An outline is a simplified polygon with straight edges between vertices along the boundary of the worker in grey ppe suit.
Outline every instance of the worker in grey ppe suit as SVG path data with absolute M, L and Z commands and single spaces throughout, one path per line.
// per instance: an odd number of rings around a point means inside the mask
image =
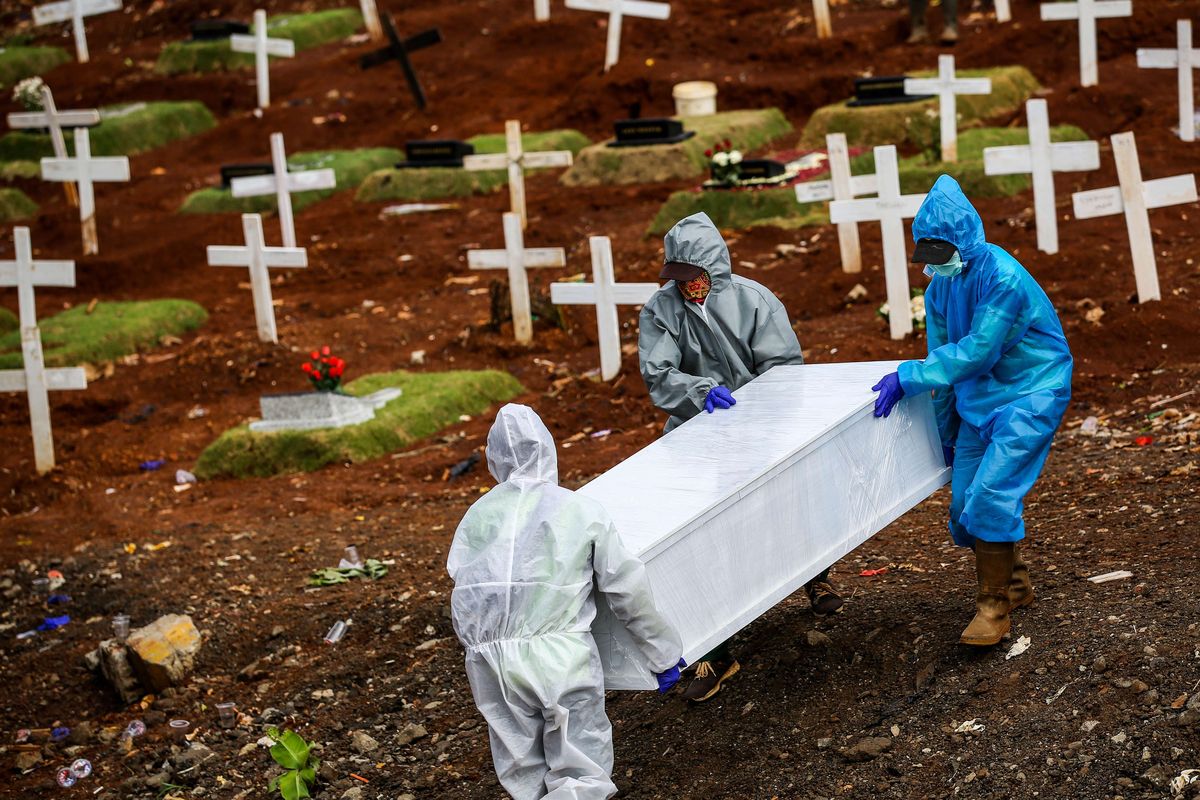
M 488 723 L 494 764 L 501 785 L 517 800 L 533 798 L 600 800 L 614 796 L 612 730 L 605 712 L 603 676 L 599 654 L 590 629 L 596 610 L 593 585 L 628 629 L 653 670 L 677 676 L 683 648 L 678 633 L 657 613 L 642 562 L 625 550 L 606 511 L 598 503 L 559 486 L 555 446 L 550 434 L 533 409 L 510 403 L 501 409 L 487 439 L 487 463 L 498 485 L 472 505 L 457 528 L 446 566 L 455 584 L 451 602 L 453 625 L 466 650 L 466 670 L 476 703 Z

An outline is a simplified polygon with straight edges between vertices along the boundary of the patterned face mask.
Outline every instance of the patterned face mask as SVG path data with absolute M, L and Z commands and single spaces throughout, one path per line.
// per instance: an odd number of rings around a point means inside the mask
M 703 304 L 711 289 L 711 278 L 708 272 L 704 271 L 696 278 L 685 283 L 677 282 L 680 291 L 686 301 L 699 304 Z

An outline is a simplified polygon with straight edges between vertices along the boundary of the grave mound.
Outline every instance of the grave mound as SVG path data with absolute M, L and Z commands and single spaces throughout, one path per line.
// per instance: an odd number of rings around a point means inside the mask
M 0 308 L 0 335 L 15 331 L 19 329 L 19 320 L 16 314 L 4 308 Z
M 7 222 L 31 218 L 38 211 L 38 205 L 19 189 L 13 188 L 0 188 L 0 222 Z
M 561 180 L 567 186 L 621 185 L 662 182 L 696 177 L 708 170 L 709 160 L 704 154 L 716 142 L 731 140 L 733 148 L 746 152 L 760 148 L 792 130 L 792 126 L 778 108 L 722 112 L 709 116 L 681 118 L 685 130 L 695 132 L 695 136 L 675 144 L 647 146 L 609 147 L 604 142 L 586 148 L 578 154 L 573 167 L 564 174 Z
M 373 420 L 345 427 L 300 431 L 252 432 L 246 424 L 225 432 L 200 455 L 194 472 L 202 478 L 227 477 L 266 477 L 278 474 L 313 471 L 331 463 L 360 462 L 398 451 L 459 421 L 463 414 L 477 415 L 525 391 L 513 375 L 496 370 L 417 373 L 402 371 L 367 375 L 344 386 L 346 393 L 361 397 L 391 387 L 402 389 L 402 395 L 378 409 Z
M 59 65 L 71 59 L 64 49 L 56 47 L 40 47 L 10 46 L 0 49 L 0 89 L 7 89 L 25 78 L 44 74 Z
M 286 14 L 270 17 L 267 23 L 270 38 L 292 39 L 297 51 L 307 50 L 332 41 L 343 39 L 353 34 L 363 26 L 362 14 L 356 9 L 333 9 L 309 13 Z M 155 66 L 157 72 L 168 75 L 244 69 L 254 67 L 254 54 L 233 52 L 228 39 L 175 42 L 164 46 Z

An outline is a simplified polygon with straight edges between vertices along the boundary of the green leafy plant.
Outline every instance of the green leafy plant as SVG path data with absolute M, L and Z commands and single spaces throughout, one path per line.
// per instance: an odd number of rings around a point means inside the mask
M 374 581 L 388 574 L 388 567 L 376 559 L 367 559 L 363 567 L 331 568 L 324 568 L 313 571 L 308 584 L 314 586 L 324 586 L 345 583 L 354 578 L 368 578 Z
M 305 741 L 303 737 L 291 730 L 281 731 L 277 728 L 270 728 L 267 735 L 275 742 L 270 749 L 270 756 L 287 771 L 271 780 L 268 790 L 272 792 L 278 789 L 284 800 L 294 800 L 311 797 L 310 788 L 315 782 L 320 761 L 311 755 L 312 743 Z

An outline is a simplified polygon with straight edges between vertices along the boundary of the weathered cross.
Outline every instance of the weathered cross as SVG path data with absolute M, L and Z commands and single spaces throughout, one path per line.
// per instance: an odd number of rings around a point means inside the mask
M 1200 48 L 1193 47 L 1192 23 L 1187 19 L 1177 20 L 1177 49 L 1137 49 L 1137 65 L 1142 68 L 1156 68 L 1177 69 L 1178 77 L 1180 138 L 1187 142 L 1195 141 L 1196 128 L 1193 69 L 1200 69 Z
M 830 218 L 833 223 L 879 221 L 881 226 L 885 277 L 889 310 L 890 333 L 893 339 L 902 339 L 912 331 L 906 240 L 903 219 L 914 217 L 927 195 L 901 195 L 896 147 L 893 145 L 874 147 L 878 197 L 849 200 L 834 200 L 830 205 Z
M 813 0 L 813 7 L 815 27 L 818 38 L 830 38 L 832 35 L 832 30 L 829 0 Z
M 604 71 L 609 71 L 619 60 L 622 21 L 624 16 L 629 16 L 661 20 L 668 20 L 670 13 L 670 4 L 665 2 L 648 2 L 644 0 L 566 0 L 565 4 L 568 9 L 605 13 L 609 14 Z
M 371 41 L 380 42 L 384 40 L 385 36 L 378 10 L 376 0 L 360 0 L 360 8 L 369 37 Z
M 292 248 L 297 246 L 291 199 L 292 193 L 336 188 L 336 172 L 330 168 L 288 173 L 283 134 L 277 132 L 270 135 L 273 174 L 236 178 L 230 181 L 231 194 L 237 198 L 276 194 L 283 247 Z
M 1079 26 L 1080 60 L 1081 85 L 1085 87 L 1098 85 L 1098 63 L 1096 19 L 1105 18 L 1132 17 L 1132 0 L 1077 0 L 1073 2 L 1045 2 L 1040 5 L 1040 13 L 1042 21 L 1061 21 L 1078 20 Z
M 620 329 L 617 305 L 643 305 L 660 289 L 658 283 L 616 283 L 610 238 L 602 236 L 588 237 L 592 261 L 593 283 L 573 283 L 557 282 L 551 284 L 551 301 L 557 305 L 593 305 L 596 309 L 602 380 L 610 380 L 619 373 L 621 364 Z
M 844 133 L 831 133 L 826 136 L 828 161 L 831 175 L 829 180 L 813 181 L 796 184 L 795 191 L 797 201 L 803 203 L 837 200 L 851 200 L 858 196 L 877 194 L 875 174 L 851 175 L 848 144 Z M 841 258 L 844 272 L 857 273 L 861 271 L 861 253 L 857 222 L 837 224 Z
M 254 34 L 235 34 L 230 37 L 230 45 L 233 52 L 250 53 L 255 55 L 257 99 L 257 108 L 264 109 L 270 105 L 269 56 L 284 57 L 290 58 L 295 56 L 295 45 L 292 40 L 283 38 L 267 38 L 267 16 L 265 10 L 259 9 L 254 12 Z
M 42 111 L 10 113 L 7 117 L 8 126 L 15 129 L 48 129 L 55 157 L 62 159 L 68 156 L 63 135 L 62 128 L 90 127 L 100 122 L 99 110 L 94 109 L 71 110 L 59 112 L 56 107 L 51 90 L 44 83 L 41 88 Z M 68 201 L 73 206 L 78 206 L 78 198 L 74 183 L 66 182 L 64 188 Z
M 532 341 L 532 318 L 527 268 L 565 267 L 565 252 L 563 248 L 525 248 L 520 220 L 517 214 L 510 212 L 503 214 L 505 250 L 468 250 L 468 267 L 474 270 L 507 269 L 510 293 L 515 339 L 522 344 Z
M 938 57 L 938 78 L 904 79 L 904 93 L 911 95 L 937 94 L 939 98 L 939 112 L 942 161 L 951 163 L 957 161 L 957 95 L 985 95 L 991 93 L 992 86 L 990 78 L 955 78 L 955 56 L 946 54 Z
M 1124 213 L 1130 244 L 1139 302 L 1161 299 L 1152 231 L 1149 220 L 1148 209 L 1198 202 L 1196 180 L 1192 173 L 1143 182 L 1134 133 L 1128 132 L 1112 135 L 1111 140 L 1120 186 L 1075 193 L 1073 197 L 1075 215 L 1079 220 Z
M 546 21 L 550 19 L 550 4 L 549 0 L 534 0 L 535 21 Z
M 427 30 L 402 40 L 397 31 L 390 15 L 383 15 L 382 22 L 388 45 L 382 49 L 362 56 L 360 60 L 360 67 L 365 70 L 390 61 L 397 61 L 400 65 L 418 109 L 425 109 L 427 102 L 425 93 L 409 58 L 410 53 L 439 44 L 442 40 L 440 30 L 436 28 Z
M 1008 22 L 1012 20 L 1010 0 L 994 0 L 994 6 L 997 22 Z
M 33 12 L 33 23 L 38 26 L 71 20 L 78 58 L 81 63 L 88 62 L 90 58 L 86 36 L 85 17 L 121 10 L 123 0 L 61 0 L 34 7 Z
M 522 228 L 528 227 L 524 177 L 524 169 L 572 166 L 573 158 L 571 151 L 552 151 L 524 152 L 522 143 L 520 121 L 510 120 L 505 123 L 506 152 L 498 154 L 472 155 L 463 157 L 463 169 L 474 171 L 507 169 L 511 210 L 519 216 Z
M 1026 104 L 1029 145 L 1022 145 L 985 148 L 983 152 L 985 175 L 1031 174 L 1032 178 L 1038 249 L 1046 253 L 1053 254 L 1058 252 L 1059 244 L 1053 172 L 1078 172 L 1096 170 L 1100 166 L 1099 145 L 1093 141 L 1079 141 L 1051 143 L 1047 101 L 1043 99 L 1029 99 Z
M 95 209 L 94 182 L 126 182 L 130 180 L 129 161 L 127 157 L 91 157 L 90 136 L 87 128 L 76 128 L 74 132 L 75 154 L 74 158 L 41 158 L 42 179 L 49 181 L 78 183 L 80 217 L 82 225 L 83 251 L 85 255 L 98 253 L 98 239 Z
M 85 371 L 80 368 L 45 369 L 36 316 L 34 286 L 70 287 L 75 285 L 74 261 L 37 261 L 33 259 L 29 227 L 15 227 L 14 231 L 15 261 L 0 261 L 0 286 L 17 288 L 23 361 L 23 369 L 0 371 L 0 392 L 26 392 L 30 412 L 36 471 L 40 474 L 54 469 L 55 463 L 48 394 L 48 390 L 84 390 L 87 386 Z
M 303 268 L 307 266 L 307 254 L 305 248 L 279 247 L 265 247 L 261 215 L 255 214 L 244 214 L 242 218 L 245 246 L 207 246 L 207 257 L 209 266 L 233 267 L 249 267 L 251 287 L 259 339 L 264 342 L 277 343 L 278 339 L 268 268 Z

